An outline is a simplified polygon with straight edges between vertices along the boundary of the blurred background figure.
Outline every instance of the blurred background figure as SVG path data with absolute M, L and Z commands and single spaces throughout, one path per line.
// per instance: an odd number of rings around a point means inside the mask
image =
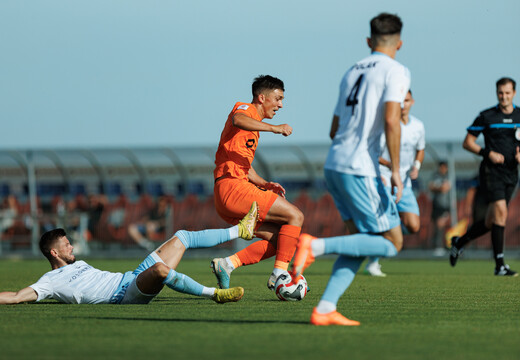
M 17 201 L 14 195 L 8 195 L 4 200 L 2 205 L 2 209 L 0 211 L 0 232 L 3 233 L 10 229 L 14 224 L 16 218 L 18 214 L 18 210 Z
M 90 194 L 88 198 L 88 223 L 85 238 L 90 241 L 97 236 L 97 231 L 99 223 L 105 207 L 108 203 L 107 197 L 103 194 Z
M 152 251 L 156 246 L 153 240 L 159 240 L 162 234 L 164 234 L 166 224 L 166 220 L 168 208 L 168 200 L 166 196 L 161 196 L 152 208 L 150 212 L 146 214 L 138 221 L 129 225 L 128 232 L 131 238 L 140 246 L 149 251 Z
M 451 222 L 450 217 L 450 197 L 449 192 L 451 188 L 451 184 L 448 177 L 448 166 L 446 161 L 440 161 L 438 164 L 438 169 L 433 175 L 429 184 L 429 189 L 432 194 L 432 220 L 435 226 L 431 244 L 434 249 L 433 256 L 443 256 L 446 254 L 446 250 L 443 244 L 444 232 L 449 227 Z

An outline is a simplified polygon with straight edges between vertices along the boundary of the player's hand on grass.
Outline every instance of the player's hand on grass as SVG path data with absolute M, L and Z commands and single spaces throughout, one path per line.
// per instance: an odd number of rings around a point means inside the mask
M 263 187 L 268 190 L 270 190 L 282 197 L 285 198 L 285 194 L 286 192 L 284 188 L 279 183 L 273 182 L 267 182 Z
M 392 195 L 394 195 L 396 199 L 397 204 L 400 200 L 402 196 L 403 186 L 400 176 L 399 172 L 392 172 L 391 179 L 391 183 Z
M 288 136 L 292 134 L 292 130 L 293 130 L 291 126 L 287 124 L 282 124 L 280 125 L 275 125 L 273 131 L 273 133 L 277 134 L 281 134 L 284 136 Z
M 490 151 L 488 157 L 488 158 L 492 163 L 497 164 L 503 164 L 504 162 L 504 157 L 503 155 L 499 153 L 494 151 Z M 516 155 L 515 156 L 516 158 Z

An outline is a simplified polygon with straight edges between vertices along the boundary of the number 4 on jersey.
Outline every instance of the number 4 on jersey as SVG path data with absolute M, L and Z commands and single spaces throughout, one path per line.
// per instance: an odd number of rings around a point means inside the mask
M 354 114 L 355 108 L 355 107 L 358 103 L 358 94 L 360 86 L 364 76 L 364 74 L 361 74 L 358 78 L 351 90 L 346 100 L 346 107 L 351 106 L 352 108 L 352 114 Z

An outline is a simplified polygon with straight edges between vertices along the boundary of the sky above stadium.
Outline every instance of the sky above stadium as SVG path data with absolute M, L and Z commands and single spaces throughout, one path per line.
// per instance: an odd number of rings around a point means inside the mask
M 411 112 L 425 122 L 427 141 L 462 140 L 468 127 L 481 109 L 496 105 L 494 82 L 501 76 L 510 76 L 520 82 L 520 48 L 518 44 L 520 0 L 456 0 L 418 1 L 406 0 L 357 2 L 342 0 L 297 0 L 141 1 L 1 0 L 0 5 L 0 112 L 1 116 L 0 149 L 23 148 L 154 146 L 216 146 L 228 114 L 236 101 L 251 101 L 250 86 L 254 76 L 268 74 L 282 78 L 286 87 L 284 107 L 271 122 L 291 124 L 295 132 L 287 138 L 272 134 L 261 134 L 261 142 L 294 145 L 329 142 L 328 133 L 341 77 L 349 66 L 370 53 L 365 40 L 369 33 L 369 20 L 382 11 L 397 13 L 404 22 L 402 37 L 404 44 L 396 59 L 410 68 L 416 105 Z

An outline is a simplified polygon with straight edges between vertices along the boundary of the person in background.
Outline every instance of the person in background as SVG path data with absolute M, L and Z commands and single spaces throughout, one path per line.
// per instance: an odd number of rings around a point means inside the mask
M 471 241 L 490 231 L 495 265 L 494 275 L 499 276 L 518 276 L 517 272 L 510 269 L 504 261 L 504 233 L 508 212 L 508 205 L 518 182 L 518 165 L 520 161 L 520 110 L 513 104 L 513 99 L 516 94 L 516 83 L 512 78 L 505 77 L 496 81 L 496 93 L 499 104 L 481 112 L 470 127 L 462 146 L 470 152 L 482 156 L 479 174 L 479 187 L 486 198 L 488 204 L 485 219 L 475 222 L 463 236 L 452 238 L 452 245 L 449 257 L 451 266 L 455 266 L 466 245 Z M 476 142 L 477 138 L 482 132 L 485 144 L 483 148 Z

